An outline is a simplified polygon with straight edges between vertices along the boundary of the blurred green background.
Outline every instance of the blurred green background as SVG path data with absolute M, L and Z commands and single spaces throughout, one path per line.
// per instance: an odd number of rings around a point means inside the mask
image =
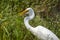
M 25 9 L 29 7 L 33 8 L 34 11 L 36 15 L 35 14 L 35 18 L 31 21 L 30 20 L 30 25 L 34 26 L 35 27 L 39 25 L 45 26 L 45 27 L 49 29 L 53 32 L 60 38 L 60 0 L 0 0 L 0 40 L 38 40 L 36 36 L 34 36 L 31 32 L 27 30 L 24 24 L 24 17 L 26 16 L 22 16 L 22 17 L 18 15 L 18 13 L 23 11 Z

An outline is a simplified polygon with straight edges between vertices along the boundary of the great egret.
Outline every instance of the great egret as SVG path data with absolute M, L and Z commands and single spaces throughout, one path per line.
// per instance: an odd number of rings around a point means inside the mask
M 29 14 L 29 16 L 25 17 L 24 22 L 25 25 L 28 30 L 32 32 L 35 36 L 37 36 L 38 39 L 45 40 L 60 40 L 58 38 L 53 32 L 42 26 L 32 27 L 33 26 L 29 25 L 29 21 L 33 19 L 35 15 L 33 9 L 31 8 L 27 8 L 27 9 L 23 11 L 20 15 Z

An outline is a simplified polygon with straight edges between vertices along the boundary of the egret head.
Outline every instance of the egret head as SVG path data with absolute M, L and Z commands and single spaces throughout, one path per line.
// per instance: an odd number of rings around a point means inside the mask
M 31 12 L 32 8 L 28 8 L 26 9 L 20 13 L 18 14 L 21 16 L 27 14 L 29 14 Z

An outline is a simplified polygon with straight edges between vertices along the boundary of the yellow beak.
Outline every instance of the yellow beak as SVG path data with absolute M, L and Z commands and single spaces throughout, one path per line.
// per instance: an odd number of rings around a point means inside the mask
M 29 10 L 24 10 L 23 12 L 19 13 L 17 13 L 21 16 L 26 14 Z

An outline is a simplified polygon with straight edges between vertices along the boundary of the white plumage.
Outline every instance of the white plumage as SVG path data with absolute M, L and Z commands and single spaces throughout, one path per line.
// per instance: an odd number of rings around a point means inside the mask
M 35 28 L 30 25 L 29 26 L 29 21 L 33 19 L 35 15 L 33 9 L 32 8 L 28 8 L 22 13 L 25 14 L 29 14 L 29 16 L 25 17 L 24 22 L 25 25 L 28 30 L 32 32 L 35 36 L 37 36 L 38 39 L 45 40 L 59 40 L 57 36 L 52 32 L 46 28 L 42 26 L 39 26 L 35 27 Z M 37 21 L 38 21 L 38 20 L 37 19 Z

